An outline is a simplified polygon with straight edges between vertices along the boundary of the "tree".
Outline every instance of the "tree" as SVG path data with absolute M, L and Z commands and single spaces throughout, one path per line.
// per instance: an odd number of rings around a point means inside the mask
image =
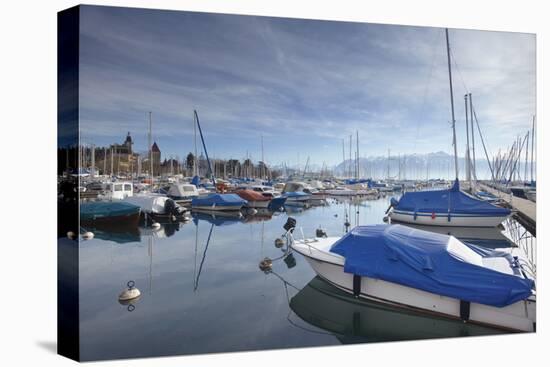
M 186 165 L 188 169 L 192 169 L 194 165 L 195 156 L 190 152 L 187 156 L 186 161 Z

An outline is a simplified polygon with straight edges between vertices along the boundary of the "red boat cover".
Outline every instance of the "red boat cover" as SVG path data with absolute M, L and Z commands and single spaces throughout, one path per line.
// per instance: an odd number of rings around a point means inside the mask
M 236 190 L 238 191 L 234 192 L 242 198 L 248 201 L 267 201 L 271 200 L 270 198 L 262 195 L 262 194 L 252 190 L 248 189 L 244 189 L 242 190 Z

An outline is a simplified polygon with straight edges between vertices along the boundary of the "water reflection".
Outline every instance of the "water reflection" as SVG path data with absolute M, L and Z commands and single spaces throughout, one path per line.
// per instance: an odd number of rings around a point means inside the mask
M 333 334 L 344 344 L 355 343 L 390 341 L 437 338 L 502 334 L 502 331 L 442 318 L 431 317 L 409 311 L 400 310 L 376 303 L 361 299 L 357 299 L 333 286 L 316 276 L 290 300 L 290 308 L 306 323 Z

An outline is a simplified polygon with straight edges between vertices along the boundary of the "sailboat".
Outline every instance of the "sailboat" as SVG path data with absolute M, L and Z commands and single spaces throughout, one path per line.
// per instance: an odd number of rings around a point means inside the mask
M 235 194 L 213 193 L 203 197 L 196 197 L 192 199 L 191 204 L 192 209 L 197 209 L 211 211 L 238 211 L 248 202 Z M 217 187 L 216 182 L 209 158 L 199 120 L 197 111 L 194 109 L 194 116 L 196 124 L 198 128 L 206 157 L 214 188 Z
M 388 214 L 392 221 L 434 226 L 491 227 L 495 227 L 511 215 L 511 211 L 506 208 L 499 207 L 461 191 L 458 178 L 458 164 L 455 123 L 453 93 L 448 30 L 446 29 L 446 39 L 452 119 L 454 154 L 455 172 L 455 181 L 451 188 L 443 190 L 408 192 L 404 193 L 399 200 L 392 199 Z

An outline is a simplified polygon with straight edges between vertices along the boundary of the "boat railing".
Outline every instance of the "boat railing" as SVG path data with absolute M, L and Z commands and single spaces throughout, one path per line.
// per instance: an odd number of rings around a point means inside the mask
M 313 243 L 318 243 L 320 239 L 314 238 L 306 238 L 303 231 L 302 227 L 300 227 L 300 231 L 302 235 L 302 239 L 299 243 L 304 245 L 308 247 L 309 255 L 313 256 L 313 252 L 321 252 L 325 255 L 328 255 L 335 258 L 341 258 L 341 256 L 339 255 L 323 251 L 320 250 L 314 246 L 310 245 Z M 284 236 L 290 241 L 291 246 L 287 246 L 292 249 L 292 245 L 296 242 L 292 232 L 288 231 L 287 231 Z
M 504 234 L 516 245 L 518 250 L 522 252 L 524 256 L 518 259 L 518 261 L 525 272 L 535 280 L 536 280 L 536 259 L 537 255 L 536 250 L 536 237 L 533 235 L 524 227 L 518 222 L 512 218 L 508 218 L 503 224 L 505 229 Z

